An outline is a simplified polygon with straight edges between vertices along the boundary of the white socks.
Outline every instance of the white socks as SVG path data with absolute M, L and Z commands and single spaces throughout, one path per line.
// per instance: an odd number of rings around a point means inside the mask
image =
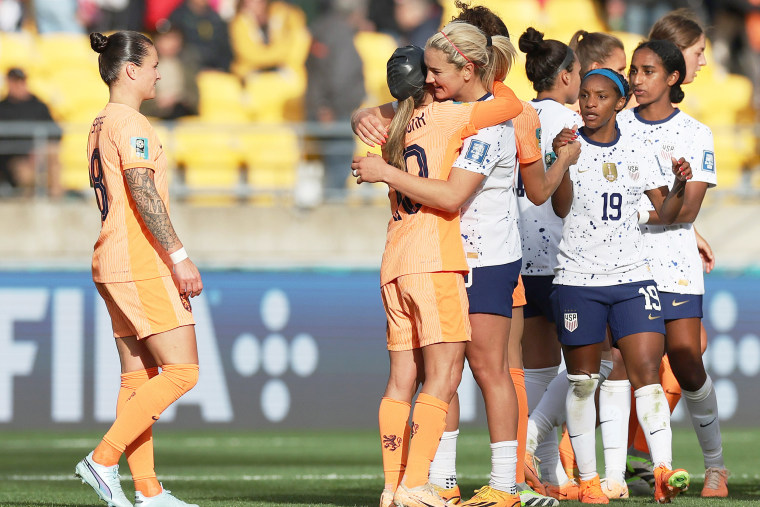
M 624 484 L 627 454 L 628 425 L 629 421 L 631 399 L 630 392 L 631 386 L 628 380 L 606 380 L 601 383 L 599 399 L 600 422 L 604 451 L 605 469 L 607 478 L 616 480 L 619 484 Z
M 435 456 L 430 466 L 429 477 L 430 483 L 446 489 L 454 487 L 457 483 L 456 476 L 456 447 L 459 431 L 458 429 L 452 432 L 444 432 L 442 436 Z
M 672 469 L 672 436 L 670 422 L 670 413 L 668 403 L 660 384 L 652 384 L 640 388 L 634 391 L 638 421 L 644 433 L 650 452 L 654 466 L 665 465 L 668 469 Z
M 590 480 L 597 476 L 596 461 L 595 435 L 596 415 L 594 396 L 598 382 L 599 374 L 583 375 L 575 375 L 567 374 L 570 385 L 566 395 L 567 427 L 576 458 L 581 480 Z
M 715 467 L 724 468 L 722 449 L 722 441 L 719 424 L 717 400 L 715 392 L 710 376 L 708 375 L 704 384 L 699 390 L 692 392 L 682 389 L 682 394 L 691 415 L 692 423 L 703 453 L 705 468 Z
M 489 485 L 494 489 L 512 494 L 516 494 L 516 484 L 515 484 L 517 460 L 517 440 L 512 441 L 505 441 L 490 444 L 492 469 Z
M 524 369 L 525 384 L 528 401 L 528 409 L 530 414 L 535 409 L 551 381 L 557 377 L 559 365 L 551 367 L 538 369 Z

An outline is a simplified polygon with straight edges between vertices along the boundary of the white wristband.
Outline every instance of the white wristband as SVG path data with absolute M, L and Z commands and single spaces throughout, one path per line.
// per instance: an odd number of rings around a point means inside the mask
M 184 247 L 182 247 L 169 255 L 171 260 L 173 264 L 177 264 L 188 258 L 188 255 Z
M 638 222 L 640 225 L 648 223 L 648 222 L 650 218 L 650 212 L 646 210 L 638 210 L 639 217 Z

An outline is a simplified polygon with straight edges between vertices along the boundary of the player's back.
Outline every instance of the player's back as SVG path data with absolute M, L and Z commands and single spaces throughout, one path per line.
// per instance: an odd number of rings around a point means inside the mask
M 165 158 L 160 141 L 146 118 L 133 108 L 123 104 L 109 103 L 97 116 L 91 126 L 87 150 L 91 183 L 94 188 L 102 222 L 100 234 L 95 246 L 93 256 L 93 279 L 97 282 L 118 282 L 148 279 L 170 275 L 167 255 L 148 230 L 138 212 L 126 183 L 125 170 L 144 167 L 153 170 L 155 187 L 168 210 L 168 187 Z

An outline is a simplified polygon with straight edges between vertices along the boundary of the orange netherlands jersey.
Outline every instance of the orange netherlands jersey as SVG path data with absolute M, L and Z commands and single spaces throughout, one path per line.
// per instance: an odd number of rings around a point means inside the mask
M 461 148 L 463 139 L 476 133 L 477 129 L 495 125 L 514 118 L 522 111 L 522 105 L 512 91 L 501 82 L 494 85 L 494 100 L 471 103 L 435 102 L 416 110 L 407 126 L 404 154 L 407 172 L 431 179 L 447 180 L 452 166 Z M 451 213 L 424 206 L 391 189 L 389 193 L 392 215 L 388 228 L 386 243 L 381 266 L 381 286 L 405 274 L 446 271 L 468 271 L 461 240 L 459 211 Z
M 541 123 L 537 112 L 529 102 L 521 101 L 523 105 L 523 110 L 513 121 L 515 132 L 518 160 L 520 164 L 529 164 L 542 158 L 541 145 Z
M 161 245 L 155 240 L 140 216 L 127 186 L 123 170 L 143 167 L 153 170 L 156 189 L 168 209 L 168 188 L 166 168 L 166 161 L 160 141 L 145 116 L 127 105 L 109 102 L 92 123 L 87 149 L 91 184 L 94 188 L 102 222 L 100 234 L 94 248 L 92 267 L 94 281 L 104 283 L 135 281 L 171 275 L 168 256 Z

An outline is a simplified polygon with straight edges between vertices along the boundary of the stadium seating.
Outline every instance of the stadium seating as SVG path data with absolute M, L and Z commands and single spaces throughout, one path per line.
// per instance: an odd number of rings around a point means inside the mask
M 199 92 L 199 115 L 203 120 L 213 122 L 230 122 L 234 123 L 247 121 L 245 110 L 245 96 L 239 79 L 230 73 L 215 71 L 201 71 L 196 78 Z
M 246 77 L 244 88 L 245 105 L 248 117 L 251 121 L 268 123 L 280 123 L 286 121 L 303 121 L 303 99 L 306 89 L 307 76 L 304 69 L 297 71 L 289 69 L 281 71 L 254 73 Z
M 89 187 L 89 162 L 87 159 L 87 143 L 89 132 L 89 124 L 70 124 L 65 125 L 59 149 L 59 157 L 61 169 L 61 182 L 62 188 L 66 191 L 70 191 L 85 192 Z
M 354 43 L 363 63 L 364 78 L 367 95 L 367 102 L 371 104 L 381 104 L 394 100 L 388 90 L 386 76 L 386 63 L 397 47 L 397 43 L 390 35 L 373 32 L 361 31 L 354 38 Z
M 25 32 L 4 32 L 0 31 L 0 71 L 4 76 L 9 68 L 16 67 L 23 68 L 31 76 L 35 71 L 42 63 L 37 55 L 35 36 Z
M 243 159 L 248 171 L 248 184 L 254 194 L 288 194 L 296 183 L 296 169 L 302 158 L 302 150 L 298 135 L 292 128 L 284 126 L 267 126 L 265 127 L 252 127 L 241 132 L 240 140 Z

